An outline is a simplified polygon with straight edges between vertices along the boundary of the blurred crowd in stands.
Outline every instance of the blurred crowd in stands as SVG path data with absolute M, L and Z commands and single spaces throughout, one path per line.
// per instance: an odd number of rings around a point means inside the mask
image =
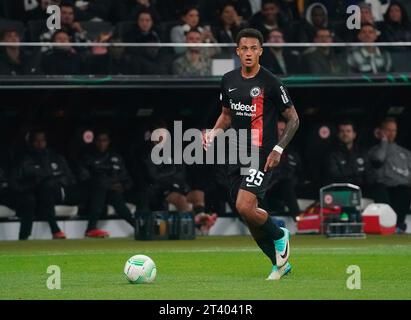
M 370 44 L 381 42 L 411 42 L 411 25 L 409 19 L 411 1 L 387 0 L 213 0 L 91 0 L 87 1 L 65 0 L 0 0 L 0 42 L 22 42 L 89 43 L 123 43 L 233 43 L 237 33 L 244 27 L 252 27 L 262 31 L 267 43 L 307 43 L 358 42 Z M 68 45 L 56 47 L 21 47 L 9 46 L 0 48 L 0 75 L 19 75 L 42 74 L 50 75 L 81 74 L 141 75 L 168 74 L 183 76 L 212 76 L 212 59 L 235 59 L 235 48 L 133 47 L 81 47 Z M 380 47 L 376 44 L 363 47 L 343 48 L 316 47 L 300 48 L 279 47 L 266 49 L 261 63 L 277 74 L 318 74 L 333 75 L 353 73 L 374 74 L 388 72 L 405 72 L 411 70 L 409 62 L 411 55 L 409 46 Z M 47 15 L 46 10 L 48 5 L 59 5 L 61 9 L 61 30 L 48 30 L 46 24 Z M 347 26 L 347 7 L 354 4 L 361 8 L 361 29 L 349 30 Z
M 59 228 L 56 222 L 56 205 L 79 206 L 81 215 L 88 219 L 88 226 L 84 234 L 89 237 L 104 237 L 109 235 L 106 231 L 97 228 L 97 221 L 107 215 L 107 205 L 112 205 L 117 215 L 134 226 L 133 214 L 127 203 L 134 204 L 139 212 L 169 210 L 171 204 L 179 212 L 193 212 L 198 230 L 206 234 L 218 216 L 227 214 L 227 203 L 231 208 L 231 212 L 235 213 L 235 207 L 229 197 L 230 186 L 225 164 L 211 165 L 205 164 L 181 165 L 175 164 L 172 158 L 162 164 L 154 164 L 151 157 L 151 151 L 158 142 L 152 141 L 151 134 L 156 129 L 173 131 L 165 121 L 156 121 L 138 135 L 127 137 L 126 151 L 119 152 L 110 132 L 104 129 L 88 129 L 81 132 L 75 147 L 64 156 L 49 146 L 47 133 L 41 127 L 30 130 L 25 137 L 23 145 L 11 147 L 1 158 L 0 169 L 0 205 L 14 209 L 21 221 L 20 239 L 27 239 L 31 233 L 33 221 L 39 218 L 48 221 L 54 238 L 64 238 L 65 234 Z M 374 133 L 375 144 L 366 149 L 358 143 L 357 129 L 352 121 L 341 120 L 336 127 L 336 139 L 325 152 L 311 151 L 309 161 L 304 161 L 300 151 L 292 145 L 285 150 L 280 163 L 275 169 L 264 201 L 259 205 L 272 214 L 290 215 L 295 221 L 301 212 L 297 199 L 311 197 L 317 200 L 319 187 L 331 183 L 350 183 L 360 186 L 364 196 L 378 203 L 388 203 L 398 215 L 397 226 L 398 233 L 404 233 L 406 229 L 405 219 L 410 210 L 411 196 L 411 152 L 396 143 L 397 123 L 394 118 L 386 118 Z M 318 134 L 327 139 L 332 134 L 323 127 Z M 278 134 L 282 134 L 286 122 L 278 121 Z M 310 179 L 309 172 L 321 178 L 317 185 Z M 68 137 L 67 145 L 71 144 Z

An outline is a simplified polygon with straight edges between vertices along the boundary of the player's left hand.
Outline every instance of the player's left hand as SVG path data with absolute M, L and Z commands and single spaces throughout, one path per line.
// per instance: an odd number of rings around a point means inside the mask
M 280 162 L 281 158 L 281 154 L 274 150 L 269 154 L 264 168 L 264 172 L 266 172 L 272 169 L 277 166 Z

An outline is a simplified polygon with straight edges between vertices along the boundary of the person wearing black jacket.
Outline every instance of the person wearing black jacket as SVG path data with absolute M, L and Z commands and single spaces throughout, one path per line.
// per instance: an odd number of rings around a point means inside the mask
M 97 229 L 97 222 L 99 218 L 106 210 L 107 204 L 112 205 L 118 215 L 127 221 L 131 226 L 136 227 L 132 215 L 126 204 L 124 193 L 131 188 L 133 184 L 126 168 L 122 157 L 111 149 L 111 143 L 110 134 L 105 131 L 96 133 L 94 150 L 84 155 L 80 162 L 80 168 L 79 179 L 88 184 L 90 194 L 88 208 L 89 214 L 89 220 L 86 232 L 86 237 L 108 237 L 109 235 L 107 231 Z
M 66 238 L 65 234 L 60 229 L 56 222 L 55 205 L 61 203 L 69 203 L 72 188 L 75 183 L 75 179 L 64 157 L 54 152 L 47 147 L 46 133 L 42 130 L 33 130 L 29 135 L 29 143 L 28 148 L 15 163 L 10 172 L 10 187 L 15 194 L 17 214 L 21 219 L 21 224 L 19 238 L 21 240 L 28 239 L 31 233 L 33 221 L 36 213 L 41 214 L 48 221 L 54 239 L 62 239 Z
M 0 47 L 0 75 L 10 75 L 12 76 L 21 75 L 35 74 L 39 73 L 39 55 L 30 55 L 19 46 L 10 46 L 6 47 Z M 0 32 L 0 42 L 9 42 L 20 43 L 21 41 L 20 36 L 17 30 L 13 28 L 9 28 L 4 30 Z
M 338 144 L 328 157 L 326 169 L 329 183 L 350 183 L 359 186 L 365 194 L 372 197 L 371 186 L 373 178 L 373 171 L 371 163 L 366 151 L 359 147 L 355 142 L 357 135 L 353 123 L 350 121 L 344 121 L 338 124 Z

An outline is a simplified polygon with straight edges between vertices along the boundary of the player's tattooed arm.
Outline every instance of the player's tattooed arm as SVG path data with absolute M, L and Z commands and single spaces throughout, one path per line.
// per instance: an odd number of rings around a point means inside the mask
M 299 118 L 297 112 L 293 106 L 286 109 L 282 114 L 286 121 L 286 127 L 281 137 L 279 137 L 279 141 L 276 147 L 272 150 L 267 159 L 264 169 L 265 173 L 275 167 L 280 163 L 282 151 L 281 150 L 285 148 L 289 143 L 292 139 L 296 132 L 299 126 Z M 280 147 L 280 150 L 276 150 L 277 147 Z
M 297 113 L 294 107 L 292 106 L 293 107 L 286 108 L 282 115 L 285 118 L 286 122 L 286 127 L 281 137 L 279 137 L 279 141 L 277 145 L 284 149 L 290 142 L 298 129 L 299 125 L 299 118 Z

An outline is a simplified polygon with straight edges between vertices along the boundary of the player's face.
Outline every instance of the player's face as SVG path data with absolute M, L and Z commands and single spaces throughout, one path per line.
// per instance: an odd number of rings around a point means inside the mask
M 340 125 L 339 127 L 338 136 L 340 141 L 345 145 L 353 143 L 356 138 L 356 134 L 352 126 L 353 125 Z
M 251 68 L 255 66 L 259 63 L 259 59 L 262 54 L 263 50 L 260 43 L 258 39 L 254 38 L 245 37 L 241 38 L 238 46 L 236 50 L 238 55 L 240 59 L 241 65 L 245 67 Z
M 96 140 L 96 147 L 99 152 L 103 152 L 107 151 L 110 145 L 110 141 L 109 137 L 105 134 L 102 134 L 98 136 Z
M 389 142 L 394 142 L 396 138 L 397 134 L 397 124 L 394 122 L 388 122 L 383 126 L 382 130 L 386 137 Z

